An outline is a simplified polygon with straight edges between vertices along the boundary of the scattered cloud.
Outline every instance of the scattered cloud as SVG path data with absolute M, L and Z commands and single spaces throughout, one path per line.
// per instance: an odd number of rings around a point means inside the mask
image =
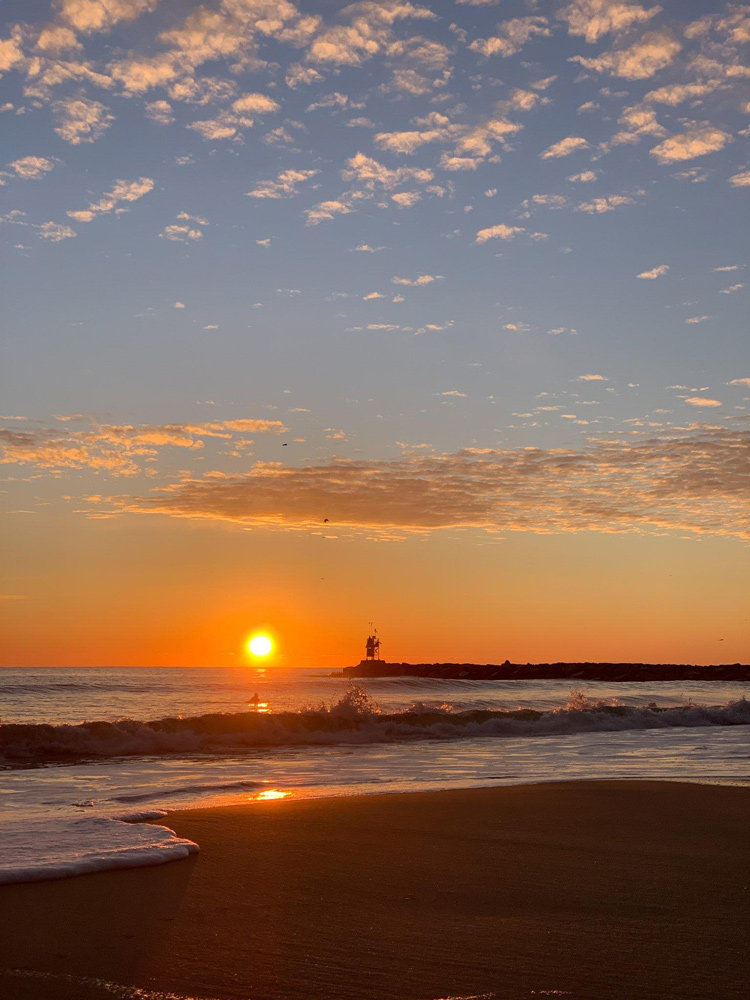
M 711 398 L 700 396 L 693 396 L 685 398 L 684 402 L 692 406 L 701 407 L 718 407 L 722 406 L 722 402 Z
M 143 14 L 153 11 L 160 0 L 57 0 L 56 6 L 60 19 L 80 34 L 88 34 L 108 31 L 120 22 L 134 20 Z
M 496 30 L 496 34 L 487 38 L 480 38 L 470 43 L 469 49 L 488 58 L 498 55 L 502 57 L 509 57 L 519 52 L 529 40 L 536 36 L 549 37 L 551 32 L 547 18 L 538 16 L 529 16 L 507 20 L 498 24 Z
M 86 223 L 90 222 L 98 216 L 114 212 L 119 213 L 126 210 L 120 206 L 124 204 L 135 202 L 153 190 L 154 182 L 151 178 L 141 177 L 134 181 L 116 180 L 111 191 L 105 194 L 96 203 L 91 203 L 87 209 L 67 211 L 67 215 L 76 221 Z
M 59 125 L 53 130 L 65 141 L 72 145 L 91 144 L 99 139 L 111 126 L 115 116 L 100 102 L 83 97 L 69 97 L 54 102 L 52 107 Z
M 157 124 L 165 126 L 175 122 L 172 106 L 167 100 L 156 100 L 145 104 L 145 110 L 147 117 Z
M 482 229 L 477 232 L 474 243 L 481 244 L 491 239 L 498 238 L 507 241 L 512 239 L 517 235 L 525 231 L 524 227 L 509 226 L 505 224 L 500 224 Z
M 319 173 L 318 169 L 310 169 L 302 170 L 290 169 L 280 173 L 274 181 L 263 181 L 257 184 L 255 188 L 248 192 L 246 196 L 260 199 L 277 199 L 291 197 L 298 193 L 299 186 Z
M 750 168 L 739 172 L 730 177 L 729 182 L 733 187 L 750 187 Z
M 695 325 L 708 321 L 711 317 L 704 315 L 700 315 L 689 318 L 685 320 L 686 324 Z
M 670 270 L 669 265 L 663 264 L 642 272 L 637 275 L 638 279 L 649 280 L 654 280 L 666 274 Z
M 569 34 L 583 37 L 587 43 L 597 42 L 607 34 L 618 34 L 636 25 L 648 22 L 661 10 L 661 6 L 646 8 L 639 4 L 623 0 L 575 0 L 560 9 L 557 13 L 558 18 L 567 24 Z
M 666 31 L 661 32 L 646 32 L 636 41 L 626 48 L 611 50 L 594 57 L 572 56 L 569 61 L 580 64 L 583 68 L 631 80 L 641 80 L 650 78 L 673 62 L 683 46 Z
M 576 207 L 576 211 L 580 211 L 589 214 L 603 214 L 614 210 L 619 207 L 636 204 L 635 199 L 629 196 L 619 195 L 611 195 L 609 196 L 595 198 L 590 201 L 581 203 Z
M 396 285 L 418 287 L 425 286 L 444 279 L 444 275 L 436 275 L 422 274 L 413 279 L 394 276 L 391 282 Z
M 567 181 L 574 183 L 590 183 L 596 181 L 598 176 L 596 172 L 592 170 L 586 170 L 576 174 L 568 176 Z
M 64 426 L 23 431 L 0 429 L 0 464 L 32 465 L 44 470 L 85 469 L 125 476 L 137 475 L 158 458 L 160 449 L 169 447 L 201 451 L 209 439 L 231 440 L 235 434 L 262 433 L 283 433 L 288 429 L 279 420 L 245 419 L 217 421 L 199 424 L 180 423 L 155 425 L 146 424 L 134 425 L 102 424 L 90 421 L 80 415 L 57 418 Z M 83 429 L 74 429 L 74 423 L 86 423 Z
M 651 154 L 661 165 L 685 161 L 719 151 L 732 141 L 732 136 L 723 130 L 705 123 L 695 123 L 683 133 L 672 136 L 651 149 Z
M 66 239 L 74 238 L 78 235 L 70 226 L 56 223 L 53 221 L 48 221 L 37 226 L 38 234 L 40 238 L 54 242 L 60 242 Z
M 577 151 L 590 148 L 588 141 L 581 137 L 571 136 L 563 139 L 555 143 L 542 152 L 539 156 L 543 159 L 559 158 L 567 156 Z
M 31 179 L 40 179 L 47 173 L 54 169 L 54 162 L 50 159 L 32 155 L 28 155 L 11 162 L 9 166 L 19 178 L 24 180 Z

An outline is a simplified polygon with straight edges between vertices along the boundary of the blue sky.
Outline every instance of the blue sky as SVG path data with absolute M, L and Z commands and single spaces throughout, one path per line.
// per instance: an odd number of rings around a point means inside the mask
M 63 518 L 150 512 L 268 528 L 315 530 L 321 506 L 347 493 L 335 515 L 340 530 L 375 538 L 458 527 L 491 531 L 617 531 L 746 537 L 750 525 L 746 502 L 750 363 L 747 298 L 750 107 L 750 8 L 743 4 L 613 2 L 606 0 L 335 4 L 257 0 L 61 0 L 5 3 L 0 41 L 1 237 L 4 315 L 2 443 L 10 508 Z M 565 483 L 550 472 L 561 449 L 584 470 Z M 547 471 L 519 471 L 532 448 Z M 376 479 L 386 501 L 377 510 L 367 486 Z M 599 499 L 582 515 L 578 491 Z M 481 511 L 464 500 L 479 490 Z M 428 514 L 422 489 L 437 502 Z

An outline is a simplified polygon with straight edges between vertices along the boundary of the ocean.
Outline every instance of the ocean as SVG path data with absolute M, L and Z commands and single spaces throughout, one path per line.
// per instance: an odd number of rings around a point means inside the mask
M 721 682 L 590 683 L 574 691 L 568 681 L 470 681 L 405 678 L 366 679 L 356 683 L 323 669 L 119 668 L 0 669 L 0 883 L 64 877 L 91 871 L 154 864 L 187 856 L 201 846 L 176 837 L 167 826 L 143 821 L 162 819 L 171 810 L 297 796 L 329 796 L 602 778 L 646 778 L 715 783 L 750 783 L 750 684 Z

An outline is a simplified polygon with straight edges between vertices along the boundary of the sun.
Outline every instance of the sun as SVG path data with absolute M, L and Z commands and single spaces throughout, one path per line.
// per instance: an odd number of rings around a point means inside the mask
M 272 652 L 273 648 L 273 643 L 271 639 L 267 634 L 259 633 L 252 636 L 247 643 L 247 648 L 250 654 L 255 657 L 264 658 Z

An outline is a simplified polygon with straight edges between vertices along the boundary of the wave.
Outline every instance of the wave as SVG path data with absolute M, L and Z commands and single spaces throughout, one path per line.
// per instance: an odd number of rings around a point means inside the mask
M 591 700 L 576 692 L 563 707 L 547 711 L 524 709 L 509 711 L 483 709 L 452 711 L 449 705 L 433 708 L 419 704 L 399 713 L 383 713 L 363 690 L 353 687 L 332 706 L 308 706 L 300 711 L 263 714 L 254 712 L 210 714 L 145 721 L 129 720 L 88 722 L 77 725 L 29 724 L 0 724 L 0 761 L 6 765 L 57 760 L 190 753 L 212 753 L 270 746 L 355 743 L 383 743 L 404 741 L 535 736 L 630 730 L 750 725 L 750 701 L 743 699 L 712 707 L 692 705 L 634 707 Z
M 201 783 L 182 786 L 163 787 L 145 792 L 121 795 L 112 797 L 111 801 L 122 803 L 134 803 L 147 801 L 151 799 L 163 799 L 167 797 L 202 794 L 206 793 L 232 791 L 237 790 L 260 789 L 264 787 L 261 782 L 249 780 L 239 780 L 235 781 Z

